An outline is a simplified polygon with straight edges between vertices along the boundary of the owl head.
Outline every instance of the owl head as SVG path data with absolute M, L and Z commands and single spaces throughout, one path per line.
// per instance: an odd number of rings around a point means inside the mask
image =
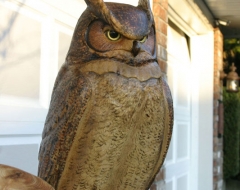
M 137 7 L 131 5 L 118 3 L 106 3 L 102 0 L 85 0 L 87 7 L 79 19 L 77 24 L 75 30 L 67 57 L 67 63 L 80 65 L 80 67 L 84 67 L 85 71 L 94 69 L 100 73 L 99 68 L 103 72 L 114 72 L 122 74 L 127 77 L 132 74 L 124 74 L 122 70 L 130 70 L 134 76 L 139 75 L 139 70 L 134 69 L 133 67 L 137 67 L 146 66 L 151 68 L 150 75 L 156 75 L 159 77 L 159 68 L 156 64 L 155 39 L 155 30 L 153 18 L 149 2 L 148 0 L 139 0 Z M 151 78 L 151 76 L 143 77 L 144 79 Z

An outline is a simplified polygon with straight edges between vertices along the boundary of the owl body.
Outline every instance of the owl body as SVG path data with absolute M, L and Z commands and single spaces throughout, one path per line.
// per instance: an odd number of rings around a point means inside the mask
M 140 82 L 135 79 L 127 79 L 121 76 L 114 74 L 107 74 L 100 76 L 90 72 L 87 77 L 92 91 L 90 99 L 87 106 L 89 109 L 85 114 L 85 128 L 78 128 L 79 132 L 83 136 L 78 136 L 72 148 L 69 159 L 69 169 L 67 165 L 62 177 L 67 180 L 61 183 L 66 185 L 69 175 L 73 174 L 71 179 L 77 178 L 81 181 L 80 189 L 94 189 L 95 186 L 98 189 L 144 189 L 152 179 L 154 175 L 154 170 L 160 166 L 159 160 L 164 129 L 165 115 L 164 107 L 157 106 L 165 103 L 163 102 L 164 96 L 161 90 L 162 82 L 157 79 L 153 79 L 146 82 Z M 70 168 L 71 162 L 78 163 L 76 167 Z M 71 187 L 67 189 L 72 189 L 75 184 L 70 183 Z M 135 174 L 130 179 L 128 174 Z M 157 111 L 159 115 L 152 114 Z M 63 187 L 58 189 L 65 189 L 63 185 Z
M 45 180 L 58 190 L 91 190 L 95 189 L 108 190 L 112 189 L 137 190 L 144 190 L 149 188 L 165 158 L 171 137 L 173 112 L 171 95 L 167 84 L 163 77 L 155 56 L 155 32 L 151 21 L 136 34 L 132 33 L 125 28 L 120 32 L 118 19 L 123 19 L 122 12 L 127 9 L 129 15 L 129 10 L 140 11 L 137 20 L 151 20 L 151 15 L 143 7 L 136 10 L 131 6 L 118 4 L 110 4 L 106 5 L 101 1 L 86 1 L 89 7 L 83 15 L 92 14 L 93 7 L 97 6 L 103 8 L 103 13 L 99 13 L 89 18 L 83 17 L 77 26 L 66 61 L 59 73 L 55 83 L 48 115 L 46 119 L 39 156 L 39 176 Z M 78 28 L 81 23 L 86 25 L 87 29 Z M 149 5 L 140 0 L 140 7 Z M 111 18 L 115 24 L 115 28 L 109 24 Z M 106 13 L 110 6 L 113 14 Z M 115 13 L 114 19 L 109 17 Z M 126 20 L 127 25 L 132 21 Z M 129 33 L 125 35 L 124 31 Z M 133 28 L 133 32 L 137 29 Z

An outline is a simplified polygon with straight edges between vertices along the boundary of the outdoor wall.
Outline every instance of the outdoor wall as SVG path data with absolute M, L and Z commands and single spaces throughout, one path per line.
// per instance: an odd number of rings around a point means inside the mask
M 223 128 L 222 130 L 223 124 L 222 120 L 223 118 L 223 113 L 222 108 L 223 110 L 222 99 L 222 86 L 220 78 L 220 74 L 223 69 L 223 37 L 219 28 L 215 28 L 214 31 L 214 106 L 214 111 L 213 132 L 213 184 L 213 189 L 216 190 L 222 190 L 223 186 L 223 136 L 222 138 Z
M 168 16 L 168 0 L 153 0 L 153 11 L 155 22 L 156 27 L 157 53 L 158 62 L 160 65 L 162 71 L 166 74 L 167 74 L 167 36 Z M 160 190 L 164 189 L 165 185 L 164 181 L 165 175 L 165 171 L 164 166 L 163 166 L 157 175 L 154 182 L 151 187 L 150 190 Z

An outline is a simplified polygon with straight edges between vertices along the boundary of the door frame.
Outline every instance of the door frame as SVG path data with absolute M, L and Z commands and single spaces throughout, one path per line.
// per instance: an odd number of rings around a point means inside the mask
M 190 173 L 190 185 L 191 189 L 198 190 L 204 189 L 209 190 L 213 189 L 213 80 L 214 58 L 214 40 L 213 29 L 197 6 L 193 2 L 186 0 L 169 0 L 168 18 L 184 32 L 189 36 L 190 40 L 191 62 L 191 71 L 192 75 L 191 79 L 192 85 L 191 98 L 191 141 L 190 154 L 191 158 Z M 181 11 L 183 7 L 185 11 Z M 192 19 L 186 19 L 190 17 Z

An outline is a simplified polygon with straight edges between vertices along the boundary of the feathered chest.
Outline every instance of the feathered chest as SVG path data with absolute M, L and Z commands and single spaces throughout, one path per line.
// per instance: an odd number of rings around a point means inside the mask
M 102 75 L 98 75 L 94 73 L 90 73 L 85 76 L 91 89 L 92 93 L 91 97 L 88 102 L 87 109 L 79 125 L 72 148 L 68 156 L 68 162 L 75 166 L 70 168 L 72 171 L 65 169 L 65 176 L 68 173 L 77 173 L 78 179 L 82 182 L 79 186 L 79 189 L 91 189 L 95 186 L 99 189 L 144 189 L 155 174 L 155 168 L 158 168 L 162 141 L 163 139 L 163 132 L 165 125 L 165 120 L 166 102 L 164 98 L 161 81 L 158 79 L 150 79 L 145 82 L 141 82 L 136 79 L 130 79 L 111 73 Z
M 138 128 L 137 125 L 153 125 L 159 123 L 160 117 L 163 117 L 164 109 L 164 99 L 162 85 L 160 79 L 149 79 L 148 81 L 142 82 L 136 79 L 132 78 L 126 78 L 112 73 L 101 75 L 90 73 L 87 77 L 92 89 L 92 100 L 89 104 L 92 108 L 90 112 L 90 116 L 89 120 L 96 122 L 99 126 L 99 123 L 111 122 L 111 126 L 127 130 L 133 130 L 134 128 Z

